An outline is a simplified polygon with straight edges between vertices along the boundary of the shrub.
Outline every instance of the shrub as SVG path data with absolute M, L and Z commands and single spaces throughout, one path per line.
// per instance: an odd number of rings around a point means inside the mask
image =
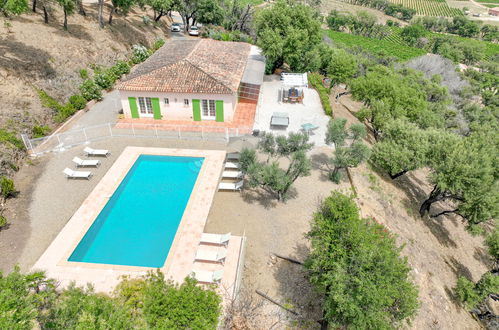
M 8 223 L 6 218 L 2 215 L 0 215 L 0 229 L 5 226 L 8 224 L 6 223 Z
M 60 107 L 54 119 L 55 119 L 56 122 L 60 123 L 67 119 L 69 117 L 73 115 L 76 111 L 75 107 L 70 103 L 66 103 L 66 104 Z
M 0 187 L 1 191 L 0 193 L 5 199 L 10 197 L 14 195 L 15 191 L 15 188 L 13 180 L 4 176 L 2 176 L 0 180 Z
M 80 69 L 79 74 L 82 79 L 88 79 L 89 77 L 88 70 L 86 69 Z
M 459 299 L 467 308 L 472 309 L 474 308 L 481 302 L 490 294 L 499 292 L 499 277 L 487 271 L 476 284 L 469 280 L 464 277 L 460 277 L 457 282 L 457 285 L 455 289 L 455 293 Z
M 114 75 L 118 78 L 120 78 L 122 75 L 127 74 L 130 72 L 130 66 L 127 62 L 120 60 L 118 61 L 117 61 L 115 65 L 108 70 L 112 71 Z
M 95 99 L 96 100 L 101 100 L 102 98 L 102 94 L 101 90 L 103 90 L 92 80 L 85 80 L 80 86 L 79 88 L 82 96 L 88 101 Z
M 8 143 L 21 150 L 22 150 L 26 149 L 23 143 L 15 134 L 4 129 L 0 129 L 0 142 L 3 143 Z
M 78 94 L 76 94 L 69 97 L 69 103 L 71 103 L 76 110 L 80 110 L 84 108 L 85 108 L 87 101 L 84 97 Z
M 49 95 L 48 94 L 48 93 L 43 90 L 38 90 L 38 93 L 42 106 L 53 110 L 56 111 L 62 106 L 59 102 Z
M 165 44 L 165 40 L 161 38 L 160 38 L 156 40 L 153 44 L 151 48 L 152 51 L 154 52 L 158 50 L 160 48 Z
M 51 130 L 50 127 L 46 126 L 35 125 L 32 129 L 32 135 L 34 138 L 38 138 L 46 136 L 50 131 Z
M 112 71 L 108 70 L 96 74 L 94 80 L 97 85 L 103 89 L 108 89 L 113 86 L 114 83 L 117 78 L 113 73 Z
M 309 82 L 312 86 L 319 94 L 320 98 L 325 114 L 333 117 L 332 110 L 329 99 L 329 90 L 325 87 L 323 85 L 322 80 L 322 76 L 316 73 L 312 73 L 307 76 L 309 77 L 308 78 Z
M 142 62 L 146 60 L 149 56 L 150 55 L 146 47 L 145 47 L 141 45 L 134 45 L 132 48 L 132 55 L 131 59 L 132 63 L 137 64 Z

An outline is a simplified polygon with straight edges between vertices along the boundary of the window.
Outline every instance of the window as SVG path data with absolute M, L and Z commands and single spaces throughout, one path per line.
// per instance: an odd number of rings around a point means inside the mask
M 189 106 L 189 99 L 184 99 L 184 106 Z
M 148 115 L 152 115 L 153 113 L 152 103 L 151 98 L 147 97 L 138 97 L 140 113 L 147 116 Z
M 208 119 L 214 119 L 216 115 L 215 102 L 215 100 L 202 100 L 202 114 L 203 118 Z
M 164 103 L 165 105 L 169 105 L 169 99 L 168 98 L 164 98 Z

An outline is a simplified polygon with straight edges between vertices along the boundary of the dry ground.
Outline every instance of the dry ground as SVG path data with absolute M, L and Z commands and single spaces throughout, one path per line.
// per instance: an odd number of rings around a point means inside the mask
M 129 53 L 133 44 L 150 45 L 156 38 L 168 35 L 166 20 L 156 26 L 143 24 L 141 16 L 148 14 L 134 9 L 127 17 L 116 16 L 112 26 L 106 25 L 105 29 L 99 29 L 96 17 L 96 4 L 85 4 L 87 17 L 75 14 L 68 18 L 69 31 L 62 30 L 62 16 L 58 6 L 54 3 L 49 24 L 44 24 L 41 12 L 25 14 L 11 19 L 3 18 L 0 27 L 0 100 L 4 106 L 0 110 L 0 126 L 7 126 L 29 132 L 33 124 L 51 124 L 51 117 L 49 111 L 42 108 L 35 89 L 43 89 L 63 103 L 69 96 L 78 91 L 78 86 L 82 80 L 79 75 L 79 69 L 89 69 L 92 64 L 107 66 L 112 64 L 118 59 L 122 59 Z M 109 14 L 109 8 L 105 8 L 105 16 Z

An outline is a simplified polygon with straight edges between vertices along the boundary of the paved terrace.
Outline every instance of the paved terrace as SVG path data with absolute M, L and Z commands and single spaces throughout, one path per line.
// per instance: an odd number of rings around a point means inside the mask
M 227 122 L 205 121 L 179 120 L 158 120 L 150 118 L 128 119 L 130 118 L 119 119 L 116 128 L 128 128 L 132 124 L 137 127 L 141 124 L 149 125 L 153 125 L 158 129 L 169 130 L 173 128 L 176 130 L 179 128 L 184 131 L 200 131 L 202 128 L 204 132 L 221 133 L 225 132 L 225 129 L 229 129 L 231 132 L 238 131 L 238 134 L 251 134 L 253 126 L 257 106 L 255 103 L 245 102 L 239 102 L 236 107 L 233 121 Z M 151 130 L 154 127 L 150 126 Z

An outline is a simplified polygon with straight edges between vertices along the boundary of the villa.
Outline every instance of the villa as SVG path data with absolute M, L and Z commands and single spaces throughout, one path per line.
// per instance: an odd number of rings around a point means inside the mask
M 199 40 L 176 40 L 168 42 L 144 62 L 136 67 L 117 87 L 119 91 L 125 119 L 164 121 L 204 122 L 231 123 L 236 119 L 238 102 L 257 104 L 260 87 L 263 81 L 265 61 L 258 48 L 247 43 L 218 41 L 209 39 Z

